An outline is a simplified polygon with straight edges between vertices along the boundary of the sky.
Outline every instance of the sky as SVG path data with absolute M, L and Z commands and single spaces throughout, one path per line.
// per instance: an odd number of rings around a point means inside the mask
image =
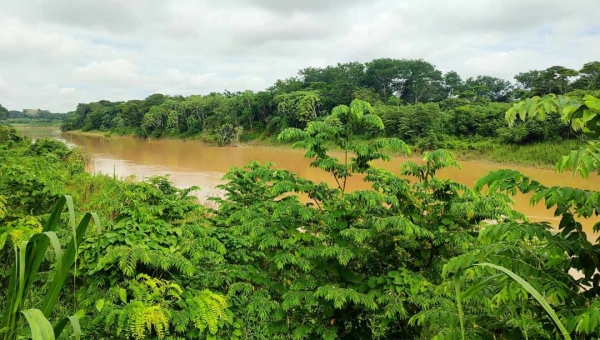
M 1 0 L 0 5 L 0 104 L 12 110 L 37 108 L 60 112 L 73 111 L 77 104 L 105 99 L 114 101 L 144 98 L 153 93 L 176 95 L 206 94 L 214 91 L 263 90 L 279 79 L 295 76 L 299 69 L 353 61 L 366 62 L 376 58 L 425 59 L 444 71 L 455 70 L 463 77 L 489 75 L 512 80 L 516 73 L 558 65 L 579 69 L 586 62 L 600 59 L 600 0 L 371 0 L 217 0 Z

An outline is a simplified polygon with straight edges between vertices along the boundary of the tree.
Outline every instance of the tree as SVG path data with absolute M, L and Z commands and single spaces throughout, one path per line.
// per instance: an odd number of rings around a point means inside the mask
M 540 75 L 539 82 L 536 87 L 536 91 L 542 94 L 548 94 L 552 93 L 557 94 L 564 94 L 570 91 L 571 85 L 570 79 L 578 75 L 578 72 L 572 69 L 567 68 L 560 66 L 553 66 L 541 72 Z
M 534 95 L 533 91 L 537 84 L 538 84 L 538 80 L 541 72 L 537 70 L 531 70 L 527 72 L 521 72 L 513 78 L 517 81 L 517 95 L 522 98 Z
M 167 96 L 164 95 L 159 93 L 157 93 L 149 96 L 140 103 L 139 108 L 141 110 L 142 114 L 146 114 L 150 109 L 152 107 L 161 105 L 163 102 L 167 100 Z
M 534 338 L 595 339 L 600 333 L 597 316 L 600 305 L 600 259 L 600 248 L 591 242 L 578 219 L 600 215 L 598 203 L 600 192 L 561 186 L 548 187 L 516 170 L 497 170 L 483 177 L 474 185 L 477 192 L 487 188 L 488 193 L 501 192 L 531 194 L 531 204 L 543 204 L 548 208 L 553 208 L 560 221 L 555 229 L 548 224 L 512 221 L 485 227 L 479 235 L 474 250 L 451 260 L 445 265 L 444 276 L 449 279 L 439 288 L 439 292 L 455 291 L 455 294 L 438 295 L 437 308 L 420 311 L 411 321 L 421 324 L 431 323 L 438 337 L 498 338 L 497 334 L 513 339 Z M 505 114 L 510 126 L 518 119 L 534 122 L 556 116 L 576 131 L 583 131 L 595 140 L 564 157 L 557 163 L 556 170 L 563 171 L 568 169 L 587 177 L 591 172 L 600 172 L 600 150 L 597 138 L 600 134 L 600 99 L 588 95 L 581 101 L 553 94 L 542 97 L 536 96 L 514 104 Z M 516 280 L 518 285 L 498 273 L 488 267 L 500 269 Z M 511 324 L 515 326 L 512 331 L 506 327 Z M 594 226 L 594 230 L 600 227 L 600 222 Z M 530 294 L 536 297 L 535 302 L 530 298 Z M 573 277 L 573 271 L 581 274 Z
M 304 82 L 300 79 L 296 77 L 292 77 L 290 78 L 281 80 L 277 80 L 274 85 L 268 88 L 268 90 L 273 92 L 277 94 L 288 93 L 302 90 L 304 86 Z
M 445 167 L 458 166 L 451 154 L 444 150 L 424 153 L 422 166 L 410 161 L 402 168 L 402 175 L 416 178 L 413 182 L 372 166 L 374 160 L 389 160 L 386 149 L 408 154 L 410 150 L 405 143 L 395 138 L 382 138 L 366 143 L 357 142 L 356 136 L 366 128 L 383 129 L 384 125 L 368 103 L 356 99 L 349 105 L 340 105 L 334 108 L 331 115 L 309 123 L 305 129 L 285 129 L 278 138 L 295 142 L 293 146 L 304 148 L 312 166 L 328 172 L 336 184 L 316 183 L 299 177 L 294 173 L 255 163 L 229 171 L 221 188 L 226 192 L 225 198 L 215 198 L 220 208 L 214 211 L 215 233 L 227 248 L 226 263 L 211 271 L 210 283 L 223 285 L 232 297 L 232 309 L 242 316 L 250 334 L 259 331 L 269 338 L 346 339 L 395 339 L 427 337 L 420 325 L 409 324 L 406 318 L 436 301 L 428 299 L 441 281 L 442 266 L 450 258 L 463 253 L 473 238 L 474 226 L 485 218 L 497 218 L 501 215 L 516 217 L 501 194 L 485 198 L 456 183 L 436 178 L 436 172 Z M 347 178 L 362 175 L 373 189 L 349 192 L 346 187 Z M 342 151 L 339 158 L 329 152 L 331 148 Z M 495 206 L 494 211 L 485 210 L 484 206 Z M 300 194 L 309 202 L 299 201 Z
M 277 105 L 277 114 L 281 117 L 291 126 L 305 126 L 308 122 L 313 120 L 320 116 L 320 98 L 317 92 L 313 91 L 297 91 L 278 95 L 274 98 L 274 101 Z
M 0 120 L 4 120 L 9 118 L 9 111 L 4 107 L 0 104 Z
M 393 87 L 393 79 L 399 79 L 399 61 L 397 60 L 386 58 L 376 59 L 366 64 L 366 83 L 377 90 L 381 95 L 384 100 L 395 91 L 399 90 Z
M 446 91 L 446 98 L 456 98 L 459 94 L 465 90 L 465 83 L 460 76 L 456 71 L 450 71 L 443 75 L 443 80 L 444 88 Z
M 512 98 L 513 88 L 509 81 L 494 77 L 488 76 L 478 76 L 475 78 L 468 78 L 466 81 L 467 92 L 463 93 L 463 96 L 472 98 L 470 99 L 474 101 L 480 99 L 484 99 L 497 102 L 509 102 Z
M 589 90 L 587 91 L 596 90 L 600 90 L 600 61 L 595 61 L 584 64 L 583 68 L 579 72 L 579 77 L 573 84 L 573 88 L 578 89 Z
M 132 100 L 122 104 L 122 110 L 125 121 L 127 126 L 133 127 L 135 128 L 140 127 L 143 118 L 143 114 L 139 107 L 140 101 L 136 100 Z
M 571 84 L 571 79 L 579 74 L 574 70 L 560 66 L 553 66 L 543 71 L 534 70 L 523 73 L 519 73 L 515 78 L 517 80 L 520 94 L 522 97 L 537 96 L 541 96 L 552 93 L 560 95 L 570 91 L 574 84 Z M 593 66 L 588 70 L 593 71 Z M 578 84 L 582 85 L 583 83 Z
M 411 103 L 417 103 L 421 101 L 429 101 L 441 99 L 442 81 L 442 73 L 431 64 L 422 60 L 376 59 L 367 64 L 366 79 L 366 83 L 379 91 L 384 99 L 393 94 L 400 100 L 404 100 Z
M 401 80 L 402 85 L 404 88 L 404 93 L 400 97 L 411 103 L 416 104 L 420 102 L 427 102 L 439 100 L 445 98 L 445 94 L 443 92 L 442 81 L 443 79 L 441 71 L 437 70 L 434 65 L 422 60 L 412 60 L 408 61 L 405 61 L 406 66 L 405 67 L 406 70 L 400 79 L 406 79 L 406 81 Z

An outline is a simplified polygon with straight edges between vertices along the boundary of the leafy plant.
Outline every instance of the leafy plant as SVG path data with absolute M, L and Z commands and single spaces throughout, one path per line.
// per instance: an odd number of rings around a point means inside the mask
M 450 258 L 468 251 L 480 224 L 486 219 L 523 216 L 510 209 L 510 199 L 504 194 L 480 195 L 457 183 L 435 178 L 437 171 L 448 166 L 458 166 L 451 154 L 444 150 L 423 154 L 424 164 L 406 163 L 402 174 L 414 177 L 415 183 L 370 165 L 373 160 L 387 160 L 386 149 L 410 153 L 406 144 L 396 139 L 380 139 L 367 144 L 356 142 L 356 133 L 366 127 L 383 128 L 382 120 L 373 114 L 370 104 L 356 100 L 349 106 L 339 106 L 321 121 L 309 123 L 305 130 L 287 129 L 279 137 L 284 140 L 297 140 L 294 146 L 306 148 L 312 166 L 330 172 L 336 183 L 334 187 L 300 178 L 296 174 L 254 162 L 240 169 L 234 168 L 223 178 L 228 181 L 220 187 L 226 192 L 226 198 L 215 198 L 220 207 L 214 212 L 215 234 L 226 247 L 225 264 L 217 267 L 211 281 L 216 287 L 226 286 L 235 312 L 245 316 L 244 322 L 250 334 L 264 333 L 270 338 L 284 338 L 363 339 L 418 336 L 421 328 L 407 323 L 410 316 L 434 303 L 431 290 L 442 281 L 442 267 Z M 359 174 L 372 184 L 373 190 L 346 191 L 347 178 Z M 335 158 L 329 148 L 343 150 L 340 159 Z
M 85 214 L 77 227 L 75 223 L 75 214 L 71 196 L 63 196 L 58 200 L 41 232 L 34 235 L 28 240 L 15 245 L 16 262 L 11 273 L 7 294 L 6 305 L 0 330 L 3 339 L 7 340 L 19 338 L 21 329 L 22 317 L 26 319 L 33 339 L 52 339 L 59 336 L 68 322 L 72 323 L 74 329 L 78 332 L 78 318 L 81 313 L 60 321 L 52 328 L 48 320 L 58 300 L 61 291 L 76 258 L 78 246 L 81 242 L 92 217 L 90 213 Z M 57 263 L 54 275 L 39 309 L 22 310 L 28 296 L 50 244 L 52 244 Z M 60 216 L 66 203 L 68 207 L 73 236 L 67 247 L 63 252 L 56 234 Z

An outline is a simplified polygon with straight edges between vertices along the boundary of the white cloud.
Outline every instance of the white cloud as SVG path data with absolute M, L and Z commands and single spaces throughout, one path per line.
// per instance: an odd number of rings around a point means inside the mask
M 217 73 L 195 74 L 185 73 L 178 69 L 170 69 L 165 72 L 165 76 L 162 82 L 169 85 L 160 91 L 169 94 L 183 94 L 185 95 L 197 93 L 203 93 L 218 92 L 226 90 L 232 91 L 255 90 L 261 90 L 269 85 L 263 78 L 257 76 L 245 75 L 229 79 L 221 77 Z
M 484 73 L 490 75 L 510 79 L 515 75 L 512 70 L 520 69 L 526 71 L 533 69 L 542 69 L 551 66 L 546 56 L 535 51 L 518 49 L 520 50 L 505 51 L 495 52 L 483 55 L 476 56 L 465 61 L 465 65 L 468 70 L 465 76 L 476 76 Z
M 125 59 L 116 59 L 118 60 L 105 61 L 94 61 L 83 67 L 77 68 L 74 72 L 76 77 L 88 83 L 93 83 L 112 88 L 123 88 L 129 86 L 140 86 L 145 79 L 141 76 L 138 73 L 136 65 L 130 61 Z
M 455 70 L 465 77 L 486 74 L 512 79 L 515 74 L 532 69 L 560 65 L 578 69 L 583 63 L 600 57 L 600 35 L 597 29 L 598 0 L 572 0 L 565 11 L 565 3 L 557 0 L 449 0 L 445 1 L 431 0 L 308 0 L 295 2 L 278 0 L 130 0 L 125 2 L 121 0 L 21 0 L 17 1 L 0 1 L 0 102 L 11 109 L 38 107 L 61 111 L 73 110 L 78 103 L 103 99 L 114 100 L 140 99 L 154 92 L 189 95 L 225 90 L 258 90 L 270 86 L 276 79 L 293 76 L 302 68 L 351 61 L 365 62 L 378 57 L 403 58 L 423 58 L 445 71 Z
M 10 89 L 11 88 L 9 83 L 1 77 L 0 78 L 0 94 L 5 94 L 9 93 Z
M 73 95 L 76 91 L 76 89 L 71 87 L 66 87 L 68 88 L 61 88 L 59 89 L 59 93 L 62 95 Z

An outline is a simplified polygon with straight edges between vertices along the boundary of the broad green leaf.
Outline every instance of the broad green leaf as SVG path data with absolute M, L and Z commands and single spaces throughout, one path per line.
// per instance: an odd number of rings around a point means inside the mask
M 31 331 L 32 340 L 54 340 L 55 336 L 54 331 L 52 326 L 48 320 L 39 309 L 27 309 L 20 312 L 25 316 Z
M 103 299 L 101 299 L 96 302 L 95 307 L 98 312 L 101 312 L 105 303 L 105 300 Z
M 68 324 L 70 323 L 73 329 L 73 335 L 76 339 L 80 339 L 81 335 L 81 329 L 79 320 L 85 316 L 85 311 L 81 310 L 71 316 L 66 317 L 59 321 L 54 328 L 54 334 L 58 339 Z
M 582 119 L 583 123 L 586 123 L 590 121 L 596 117 L 597 115 L 597 114 L 588 109 L 584 109 L 583 111 L 583 115 Z
M 54 250 L 55 255 L 57 264 L 56 270 L 59 271 L 62 269 L 62 263 L 63 251 L 60 244 L 58 237 L 55 232 L 51 231 L 42 232 L 49 238 Z
M 124 288 L 120 288 L 119 291 L 119 296 L 121 300 L 123 303 L 127 303 L 127 292 Z
M 586 95 L 584 99 L 585 100 L 584 102 L 587 107 L 593 110 L 600 112 L 600 99 L 594 97 L 589 95 Z

